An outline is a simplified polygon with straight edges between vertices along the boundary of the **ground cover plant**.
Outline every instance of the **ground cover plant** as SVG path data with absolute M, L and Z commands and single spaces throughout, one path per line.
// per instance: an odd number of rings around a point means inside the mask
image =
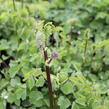
M 109 41 L 108 37 L 109 33 L 109 0 L 48 0 L 0 0 L 0 109 L 109 109 Z

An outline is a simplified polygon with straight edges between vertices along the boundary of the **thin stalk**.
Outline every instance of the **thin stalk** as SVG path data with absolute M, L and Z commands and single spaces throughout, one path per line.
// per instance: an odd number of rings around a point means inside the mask
M 24 2 L 25 1 L 21 0 L 22 5 L 22 9 L 24 6 Z
M 13 0 L 13 6 L 15 12 L 16 9 L 15 0 Z
M 83 61 L 82 65 L 84 66 L 86 59 L 87 48 L 88 44 L 89 36 L 89 31 L 91 30 L 87 29 L 85 34 L 86 38 L 85 41 L 84 54 Z
M 86 55 L 88 42 L 88 39 L 86 38 L 85 42 L 84 55 L 83 60 L 83 64 L 82 65 L 84 66 L 86 59 Z
M 88 39 L 86 39 L 85 44 L 84 55 L 85 58 L 86 56 L 86 52 L 88 43 Z
M 93 56 L 94 52 L 91 57 L 90 64 L 89 71 L 92 72 L 92 67 L 94 55 Z
M 51 80 L 50 73 L 50 69 L 48 65 L 45 66 L 46 70 L 46 73 L 48 85 L 49 93 L 50 107 L 50 109 L 53 109 L 54 107 L 54 100 L 52 88 Z M 45 63 L 48 59 L 48 55 L 46 50 L 43 50 L 44 54 Z
M 105 56 L 106 56 L 104 52 L 104 47 L 102 47 L 101 54 L 102 52 L 101 61 L 102 67 L 101 71 L 103 71 L 105 65 L 104 60 Z

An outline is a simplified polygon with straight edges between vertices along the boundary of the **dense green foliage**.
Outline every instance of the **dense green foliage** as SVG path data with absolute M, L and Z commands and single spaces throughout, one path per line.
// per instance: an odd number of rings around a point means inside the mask
M 37 38 L 41 38 L 42 44 L 45 39 L 47 43 L 47 50 L 50 58 L 51 53 L 54 51 L 58 52 L 59 56 L 55 59 L 53 59 L 49 66 L 51 71 L 52 85 L 57 109 L 109 109 L 109 39 L 108 41 L 109 33 L 109 0 L 47 0 L 25 0 L 21 3 L 20 0 L 13 1 L 15 0 L 0 0 L 0 109 L 49 109 L 49 101 L 47 83 L 46 75 L 45 70 L 45 64 L 42 50 L 39 47 L 40 44 L 37 40 Z M 50 39 L 52 33 L 54 38 Z

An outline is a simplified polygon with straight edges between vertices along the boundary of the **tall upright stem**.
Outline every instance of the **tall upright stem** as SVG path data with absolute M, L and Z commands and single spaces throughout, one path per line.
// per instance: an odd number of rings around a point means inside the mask
M 85 42 L 84 54 L 83 59 L 82 66 L 84 66 L 86 59 L 86 53 L 87 49 L 88 39 L 86 39 Z
M 24 2 L 25 1 L 21 0 L 22 5 L 22 9 L 24 5 Z
M 86 60 L 86 56 L 88 44 L 89 36 L 88 37 L 89 33 L 89 30 L 86 30 L 85 37 L 86 35 L 85 43 L 84 54 L 83 59 L 82 66 L 84 66 Z
M 13 0 L 13 6 L 14 10 L 16 10 L 15 1 L 16 0 Z
M 50 73 L 50 69 L 48 65 L 45 66 L 46 70 L 46 73 L 48 85 L 49 95 L 50 105 L 50 109 L 53 109 L 54 107 L 54 100 L 52 88 L 51 80 Z M 44 50 L 44 55 L 45 63 L 48 59 L 48 55 L 46 50 Z
M 90 67 L 89 66 L 89 71 L 92 72 L 92 69 L 93 59 L 96 53 L 95 52 L 95 46 L 93 46 L 93 52 L 91 56 Z
M 86 53 L 88 41 L 88 39 L 86 39 L 85 42 L 84 54 L 85 59 L 86 57 Z

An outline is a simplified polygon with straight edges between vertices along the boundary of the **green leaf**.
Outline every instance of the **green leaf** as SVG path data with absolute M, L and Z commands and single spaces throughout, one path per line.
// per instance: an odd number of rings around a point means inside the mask
M 6 109 L 6 102 L 2 100 L 0 100 L 0 109 Z
M 11 78 L 15 77 L 15 76 L 18 72 L 20 68 L 20 65 L 17 64 L 19 63 L 15 61 L 11 61 L 10 66 L 9 73 Z
M 27 83 L 27 87 L 31 90 L 35 85 L 35 81 L 32 75 L 30 78 L 29 77 L 26 83 Z
M 29 95 L 30 99 L 35 100 L 39 100 L 43 98 L 43 96 L 41 92 L 36 90 L 37 91 L 31 91 Z
M 73 92 L 73 84 L 72 83 L 68 81 L 69 82 L 66 82 L 63 86 L 62 84 L 61 90 L 63 93 L 67 95 Z
M 93 109 L 108 109 L 108 107 L 102 106 L 97 106 L 97 107 Z
M 0 82 L 0 90 L 4 88 L 8 85 L 9 82 L 5 79 L 2 79 Z
M 16 93 L 17 100 L 18 99 L 22 99 L 22 100 L 26 99 L 26 89 L 20 88 L 18 89 L 17 89 L 15 93 Z
M 11 91 L 8 96 L 7 102 L 8 101 L 10 103 L 15 103 L 18 107 L 20 105 L 20 101 L 21 100 L 17 99 L 17 97 L 15 93 L 11 93 Z
M 31 76 L 37 77 L 38 76 L 43 74 L 43 73 L 40 68 L 34 69 L 36 68 L 30 69 L 27 67 L 26 70 L 24 69 L 25 70 L 24 73 L 25 71 L 24 76 L 24 81 L 30 78 L 31 78 Z M 28 72 L 28 70 L 29 70 L 29 71 Z
M 81 105 L 86 106 L 86 101 L 87 101 L 85 97 L 83 96 L 79 97 L 78 95 L 78 98 L 76 100 L 77 103 Z
M 20 66 L 14 66 L 16 67 L 11 67 L 9 70 L 10 77 L 12 78 L 18 73 L 19 67 Z
M 95 47 L 100 48 L 104 46 L 109 46 L 109 40 L 105 40 L 103 41 L 102 41 L 98 43 L 95 44 Z
M 70 109 L 79 109 L 79 106 L 74 102 L 73 101 L 72 108 Z
M 36 87 L 42 87 L 44 85 L 45 81 L 43 76 L 39 77 L 39 78 L 36 82 Z
M 43 104 L 43 99 L 42 101 L 43 97 L 43 96 L 41 92 L 37 91 L 31 91 L 29 95 L 29 99 L 30 103 L 31 103 L 37 106 L 38 107 L 42 106 Z
M 9 48 L 9 46 L 7 40 L 0 40 L 0 50 L 5 50 Z
M 58 100 L 58 104 L 60 107 L 60 109 L 67 109 L 71 104 L 69 100 L 70 99 L 65 98 L 64 96 L 60 96 Z
M 16 101 L 16 95 L 13 93 L 9 93 L 8 97 L 7 101 L 8 99 L 8 102 L 12 103 Z

